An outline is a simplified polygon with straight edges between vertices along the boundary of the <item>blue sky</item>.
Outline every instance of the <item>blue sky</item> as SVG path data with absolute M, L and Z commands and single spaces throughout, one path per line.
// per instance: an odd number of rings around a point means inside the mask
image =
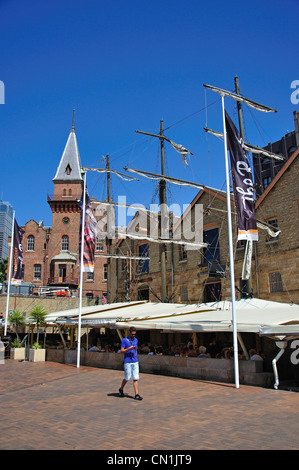
M 203 130 L 204 125 L 222 132 L 221 102 L 218 94 L 205 90 L 204 83 L 234 91 L 234 76 L 239 76 L 241 94 L 278 110 L 276 114 L 266 114 L 243 107 L 246 140 L 253 145 L 264 146 L 294 129 L 293 113 L 299 106 L 291 102 L 291 81 L 299 80 L 298 59 L 298 22 L 299 4 L 297 0 L 253 0 L 246 2 L 232 0 L 207 2 L 199 0 L 102 0 L 60 0 L 42 1 L 0 0 L 1 27 L 0 34 L 0 80 L 5 84 L 5 104 L 0 104 L 0 138 L 1 174 L 0 197 L 14 206 L 18 223 L 22 225 L 32 218 L 51 226 L 51 213 L 47 202 L 47 193 L 52 194 L 54 177 L 72 125 L 72 112 L 76 109 L 76 133 L 83 166 L 104 167 L 102 157 L 109 153 L 112 169 L 123 171 L 124 166 L 160 173 L 159 140 L 136 134 L 137 129 L 158 133 L 161 118 L 164 122 L 165 135 L 193 152 L 186 167 L 177 153 L 166 143 L 166 166 L 168 175 L 220 188 L 224 185 L 224 164 L 223 143 Z M 147 206 L 154 200 L 155 184 L 146 180 L 127 184 L 113 176 L 112 193 L 114 200 L 119 195 L 126 195 L 128 203 L 142 203 Z M 88 172 L 87 183 L 90 195 L 102 200 L 106 193 L 105 178 Z M 189 203 L 196 194 L 195 190 L 170 186 L 169 203 Z M 226 108 L 236 123 L 236 104 L 232 99 L 225 98 Z

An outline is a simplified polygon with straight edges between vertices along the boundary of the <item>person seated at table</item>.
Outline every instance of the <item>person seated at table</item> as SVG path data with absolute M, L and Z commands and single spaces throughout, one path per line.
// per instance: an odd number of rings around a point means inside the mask
M 206 353 L 206 347 L 204 346 L 200 346 L 199 349 L 199 353 L 197 357 L 200 358 L 206 358 L 208 357 Z

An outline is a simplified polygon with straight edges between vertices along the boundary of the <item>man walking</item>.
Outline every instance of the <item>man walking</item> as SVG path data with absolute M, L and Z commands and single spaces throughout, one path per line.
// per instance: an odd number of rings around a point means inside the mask
M 124 387 L 131 377 L 132 375 L 133 381 L 133 385 L 135 393 L 135 400 L 142 400 L 143 398 L 139 395 L 138 391 L 139 369 L 139 364 L 137 356 L 137 351 L 138 341 L 136 337 L 136 330 L 133 326 L 129 330 L 129 335 L 122 340 L 121 345 L 121 351 L 124 355 L 124 370 L 125 376 L 119 389 L 119 396 L 121 397 L 125 396 L 123 391 Z

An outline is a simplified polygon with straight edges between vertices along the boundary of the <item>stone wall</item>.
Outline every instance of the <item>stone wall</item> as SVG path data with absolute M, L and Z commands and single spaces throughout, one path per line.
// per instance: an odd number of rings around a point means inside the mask
M 202 358 L 186 358 L 170 356 L 156 356 L 139 355 L 140 372 L 145 373 L 171 376 L 202 380 L 207 380 L 226 383 L 234 383 L 234 360 Z M 267 387 L 273 387 L 274 381 L 273 373 L 263 372 L 263 363 L 258 361 L 239 361 L 239 374 L 240 384 Z M 123 355 L 115 353 L 104 353 L 93 351 L 82 351 L 80 354 L 80 365 L 117 370 L 123 370 Z M 73 350 L 63 350 L 47 349 L 47 353 L 46 360 L 48 361 L 72 364 L 77 364 L 77 351 Z
M 79 305 L 79 297 L 69 297 L 65 298 L 59 297 L 54 297 L 44 298 L 36 296 L 28 296 L 16 295 L 18 296 L 11 295 L 9 302 L 9 311 L 16 309 L 23 313 L 26 312 L 26 316 L 29 316 L 30 311 L 38 304 L 42 305 L 45 309 L 47 313 L 77 308 Z M 6 294 L 4 295 L 0 295 L 0 313 L 5 314 L 6 310 L 6 306 L 7 298 Z M 83 297 L 82 302 L 84 307 L 88 305 L 87 298 Z M 94 300 L 93 302 L 89 305 L 94 305 Z

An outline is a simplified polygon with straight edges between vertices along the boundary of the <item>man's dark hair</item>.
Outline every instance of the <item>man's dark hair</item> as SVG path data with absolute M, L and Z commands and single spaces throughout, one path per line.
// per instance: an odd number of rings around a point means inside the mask
M 137 330 L 135 329 L 137 328 L 132 327 L 130 327 L 129 331 L 130 333 Z

